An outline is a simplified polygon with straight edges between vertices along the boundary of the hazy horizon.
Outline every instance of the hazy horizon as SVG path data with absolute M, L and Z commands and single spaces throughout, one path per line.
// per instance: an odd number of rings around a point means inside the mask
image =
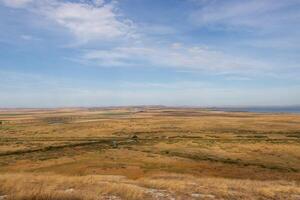
M 67 106 L 37 107 L 0 107 L 0 109 L 6 110 L 21 109 L 31 109 L 35 110 L 42 109 L 80 109 L 105 108 L 140 108 L 138 107 L 144 108 L 142 107 L 149 108 L 156 108 L 154 107 L 161 108 L 193 108 L 214 109 L 226 109 L 253 108 L 289 108 L 294 109 L 292 108 L 300 109 L 300 105 L 259 105 L 261 106 L 253 105 L 233 105 L 211 106 L 207 106 L 187 105 L 144 105 L 140 104 L 142 105 L 114 105 L 94 106 Z
M 275 0 L 251 0 L 247 1 L 235 0 L 224 1 L 220 0 L 59 0 L 0 0 L 0 108 L 45 108 L 68 107 L 91 107 L 149 105 L 214 107 L 285 106 L 299 106 L 300 98 L 300 1 L 296 0 L 279 1 Z

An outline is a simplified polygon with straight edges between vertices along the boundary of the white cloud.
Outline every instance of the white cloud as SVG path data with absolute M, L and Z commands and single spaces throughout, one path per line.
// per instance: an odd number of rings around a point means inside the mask
M 299 13 L 292 10 L 284 10 L 300 4 L 300 2 L 296 0 L 288 0 L 284 1 L 270 0 L 253 0 L 245 1 L 229 0 L 227 1 L 208 1 L 204 3 L 201 3 L 202 7 L 191 14 L 191 20 L 199 25 L 223 25 L 227 27 L 242 27 L 266 29 L 268 28 L 281 27 L 282 25 L 286 25 L 286 23 L 297 23 L 300 17 Z
M 28 35 L 21 35 L 21 37 L 20 35 L 21 39 L 26 40 L 32 40 L 34 38 L 32 36 Z
M 262 70 L 267 70 L 270 66 L 263 62 L 248 58 L 238 57 L 226 54 L 220 51 L 216 51 L 208 48 L 199 46 L 189 47 L 182 44 L 175 43 L 168 47 L 120 47 L 109 50 L 98 50 L 88 51 L 83 57 L 84 60 L 95 62 L 101 66 L 111 67 L 118 66 L 118 67 L 125 66 L 141 66 L 170 67 L 182 69 L 190 69 L 208 71 L 213 71 L 222 73 L 227 72 L 242 72 Z
M 270 48 L 274 49 L 291 50 L 299 49 L 300 39 L 299 37 L 293 35 L 289 37 L 278 37 L 280 36 L 272 37 L 268 37 L 256 39 L 250 39 L 239 43 L 249 46 L 260 48 Z
M 281 51 L 291 50 L 290 55 L 297 51 L 294 50 L 299 50 L 299 45 L 300 15 L 299 8 L 300 4 L 300 0 L 286 0 L 282 1 L 274 0 L 249 0 L 245 1 L 235 0 L 228 0 L 224 1 L 220 0 L 205 1 L 201 0 L 191 0 L 195 3 L 195 9 L 190 15 L 190 20 L 197 28 L 208 29 L 221 32 L 225 30 L 228 33 L 237 32 L 240 34 L 234 35 L 230 34 L 231 38 L 236 37 L 232 42 L 227 44 L 230 45 L 245 49 L 249 47 L 261 50 L 268 51 L 268 53 L 276 53 L 275 50 L 283 50 Z M 288 65 L 286 59 L 282 64 L 281 68 Z M 275 54 L 271 57 L 279 58 Z
M 106 2 L 103 0 L 93 0 L 94 4 L 97 6 L 101 6 Z
M 81 3 L 60 3 L 43 12 L 49 18 L 68 30 L 77 37 L 77 39 L 81 41 L 86 42 L 93 40 L 104 40 L 121 37 L 125 37 L 129 35 L 132 31 L 130 22 L 120 20 L 118 14 L 116 14 L 114 4 L 100 4 L 101 2 L 97 1 L 97 6 Z
M 14 8 L 20 8 L 24 7 L 29 3 L 33 1 L 34 0 L 0 0 L 0 2 L 4 4 L 6 6 Z
M 77 42 L 84 43 L 99 41 L 96 46 L 100 46 L 102 41 L 108 42 L 105 47 L 111 46 L 111 49 L 86 51 L 81 58 L 85 61 L 97 64 L 104 67 L 139 66 L 169 67 L 186 70 L 212 71 L 222 73 L 260 71 L 271 69 L 275 69 L 277 66 L 272 60 L 267 63 L 256 59 L 240 56 L 236 52 L 231 54 L 200 46 L 189 46 L 176 42 L 167 47 L 163 45 L 164 39 L 157 41 L 145 34 L 141 34 L 142 38 L 138 41 L 132 39 L 137 29 L 133 23 L 119 14 L 115 1 L 94 0 L 90 1 L 69 1 L 47 0 L 40 1 L 34 0 L 0 0 L 3 2 L 9 2 L 14 5 L 24 6 L 30 3 L 31 7 L 26 9 L 40 16 L 46 17 L 50 21 L 67 30 L 77 38 Z M 241 26 L 262 27 L 272 15 L 268 19 L 268 14 L 298 3 L 294 0 L 285 1 L 265 0 L 253 0 L 245 1 L 229 0 L 227 1 L 201 1 L 202 8 L 193 14 L 195 20 L 201 25 L 212 24 L 221 24 L 231 26 Z M 151 25 L 149 29 L 153 29 L 152 33 L 161 34 L 168 34 L 176 31 L 167 26 L 159 25 Z M 254 41 L 250 44 L 242 42 L 238 38 L 237 41 L 243 45 L 261 46 L 265 45 L 269 46 L 273 44 L 272 41 Z M 286 16 L 286 19 L 281 15 L 275 15 L 275 19 L 266 25 L 278 24 L 278 19 L 289 20 L 292 15 Z M 21 38 L 25 40 L 31 40 L 34 38 L 29 35 L 22 35 Z M 128 37 L 131 38 L 125 47 L 123 39 Z M 142 26 L 141 32 L 149 32 Z M 293 19 L 297 19 L 299 15 L 295 14 Z M 155 47 L 153 43 L 161 45 Z
M 20 35 L 20 38 L 25 41 L 31 42 L 35 42 L 42 41 L 42 39 L 38 37 L 32 35 L 22 34 L 24 35 Z
M 182 47 L 182 44 L 180 43 L 173 43 L 171 46 L 173 47 L 171 48 L 178 49 Z
M 85 43 L 91 41 L 98 40 L 102 41 L 107 40 L 130 37 L 134 37 L 134 27 L 132 22 L 119 14 L 117 10 L 117 4 L 113 1 L 107 3 L 103 0 L 94 0 L 90 2 L 86 1 L 81 1 L 77 2 L 71 1 L 47 0 L 40 1 L 36 0 L 0 0 L 4 5 L 15 8 L 23 8 L 37 15 L 37 17 L 42 17 L 41 19 L 45 20 L 45 18 L 55 23 L 59 26 L 69 31 L 73 35 L 74 35 L 79 43 Z

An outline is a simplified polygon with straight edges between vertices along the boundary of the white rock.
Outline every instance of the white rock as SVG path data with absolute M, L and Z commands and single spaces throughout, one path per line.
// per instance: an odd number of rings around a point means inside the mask
M 194 193 L 190 195 L 193 197 L 200 197 L 201 195 L 202 194 Z
M 72 188 L 68 189 L 66 189 L 65 192 L 70 193 L 74 192 L 76 190 Z
M 211 194 L 204 194 L 196 193 L 192 193 L 191 196 L 197 198 L 204 198 L 215 199 L 215 196 Z
M 9 196 L 7 195 L 2 195 L 1 197 L 0 195 L 0 200 L 4 200 Z
M 104 195 L 103 200 L 121 200 L 121 198 L 117 196 L 111 195 L 107 196 L 105 196 Z

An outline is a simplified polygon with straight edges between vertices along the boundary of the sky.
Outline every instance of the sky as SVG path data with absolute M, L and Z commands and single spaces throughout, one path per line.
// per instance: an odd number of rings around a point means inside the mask
M 182 106 L 249 106 L 300 105 L 300 0 L 134 0 L 0 0 L 0 107 L 55 107 L 153 105 Z

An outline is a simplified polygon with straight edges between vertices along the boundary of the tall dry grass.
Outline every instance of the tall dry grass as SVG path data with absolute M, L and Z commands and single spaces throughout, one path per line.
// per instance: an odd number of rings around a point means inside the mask
M 300 198 L 300 187 L 298 183 L 285 181 L 260 181 L 216 178 L 197 178 L 190 175 L 168 174 L 158 174 L 136 180 L 131 180 L 121 176 L 82 176 L 78 177 L 72 176 L 53 175 L 17 174 L 6 174 L 0 176 L 0 195 L 7 195 L 2 199 L 13 200 L 80 200 L 113 199 L 137 200 L 158 199 L 169 199 L 173 198 L 178 199 L 233 199 L 267 200 L 271 199 L 282 200 L 290 199 L 295 200 Z
M 123 199 L 130 199 L 134 200 L 141 199 L 147 195 L 144 189 L 134 184 L 131 184 L 122 177 L 118 176 L 92 176 L 72 177 L 57 175 L 45 175 L 23 174 L 6 174 L 0 176 L 0 196 L 3 195 L 5 199 L 12 200 L 75 200 L 87 199 L 88 200 L 105 198 L 111 196 L 117 196 Z

